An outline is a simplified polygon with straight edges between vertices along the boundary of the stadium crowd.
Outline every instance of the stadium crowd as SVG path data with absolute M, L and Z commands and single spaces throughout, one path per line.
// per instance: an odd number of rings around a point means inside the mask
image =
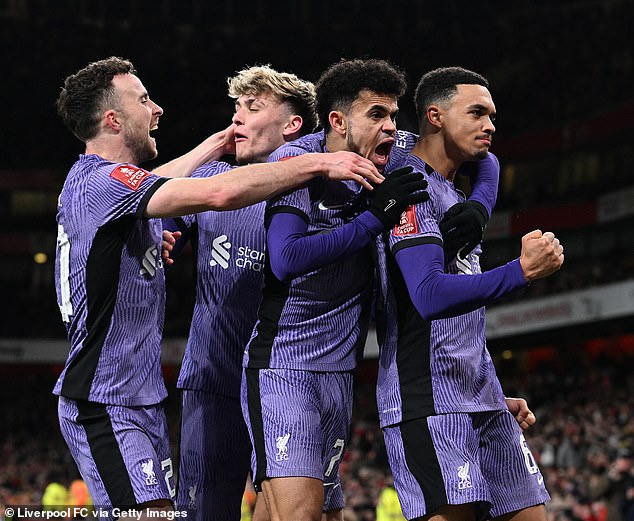
M 498 368 L 506 394 L 526 397 L 538 420 L 526 433 L 527 440 L 537 458 L 552 500 L 547 506 L 551 521 L 631 521 L 634 517 L 634 376 L 630 369 L 634 361 L 634 350 L 620 356 L 592 356 L 580 353 L 571 354 L 556 361 L 528 368 Z M 0 394 L 0 412 L 3 418 L 0 431 L 0 507 L 19 504 L 39 505 L 48 482 L 59 481 L 67 486 L 79 475 L 60 435 L 55 412 L 55 399 L 50 393 L 56 373 L 49 367 L 13 367 L 1 369 L 4 388 L 13 392 Z M 356 385 L 352 439 L 340 468 L 346 499 L 345 520 L 374 520 L 379 493 L 391 479 L 381 433 L 378 427 L 372 380 L 376 361 L 365 361 Z M 177 391 L 171 391 L 168 413 L 174 442 L 176 438 L 179 413 L 179 399 Z M 36 404 L 29 397 L 34 395 L 42 397 Z

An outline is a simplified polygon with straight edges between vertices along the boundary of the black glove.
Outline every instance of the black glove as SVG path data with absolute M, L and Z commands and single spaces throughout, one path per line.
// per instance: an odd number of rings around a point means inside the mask
M 399 222 L 401 215 L 408 205 L 424 202 L 429 199 L 428 193 L 424 191 L 427 187 L 427 183 L 422 173 L 413 172 L 413 167 L 407 166 L 395 170 L 379 185 L 370 193 L 369 211 L 379 219 L 387 229 Z
M 486 208 L 480 203 L 476 201 L 465 201 L 467 202 L 457 203 L 448 209 L 439 225 L 440 230 L 443 236 L 443 240 L 445 255 L 445 261 L 449 261 L 459 254 L 461 258 L 465 258 L 482 240 L 484 230 L 489 217 Z

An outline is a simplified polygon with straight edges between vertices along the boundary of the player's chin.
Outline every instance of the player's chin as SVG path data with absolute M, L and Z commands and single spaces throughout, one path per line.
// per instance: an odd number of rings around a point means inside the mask
M 481 160 L 487 157 L 489 150 L 488 152 L 488 148 L 486 149 L 480 150 L 476 153 L 475 158 L 477 160 Z

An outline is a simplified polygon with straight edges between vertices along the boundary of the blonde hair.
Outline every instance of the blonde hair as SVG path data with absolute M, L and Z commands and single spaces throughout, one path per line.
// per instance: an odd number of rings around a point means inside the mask
M 316 102 L 316 94 L 314 85 L 310 82 L 300 79 L 295 74 L 275 71 L 269 64 L 249 67 L 240 71 L 233 77 L 227 79 L 229 96 L 235 99 L 242 95 L 249 94 L 258 94 L 264 92 L 270 92 L 282 102 L 290 104 L 295 113 L 301 116 L 304 122 L 302 135 L 311 132 L 317 127 Z

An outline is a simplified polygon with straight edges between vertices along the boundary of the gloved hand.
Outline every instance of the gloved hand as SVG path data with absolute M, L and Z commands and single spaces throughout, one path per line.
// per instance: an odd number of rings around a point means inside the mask
M 458 253 L 463 259 L 482 241 L 483 233 L 489 218 L 486 208 L 478 201 L 468 201 L 456 204 L 447 210 L 442 219 L 439 225 L 440 230 L 443 236 L 443 241 L 446 261 L 453 259 Z
M 429 200 L 429 195 L 425 190 L 428 185 L 422 173 L 413 172 L 413 167 L 407 166 L 395 170 L 387 176 L 385 180 L 370 193 L 369 210 L 374 215 L 388 228 L 398 223 L 401 215 L 409 205 L 420 203 Z

